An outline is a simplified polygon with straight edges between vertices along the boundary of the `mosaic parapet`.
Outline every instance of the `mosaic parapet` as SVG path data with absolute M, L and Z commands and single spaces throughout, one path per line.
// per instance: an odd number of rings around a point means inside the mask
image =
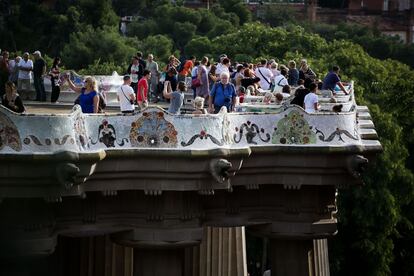
M 219 148 L 238 148 L 242 147 L 259 148 L 273 147 L 304 148 L 341 148 L 358 147 L 368 151 L 377 151 L 382 149 L 376 138 L 376 134 L 373 128 L 361 128 L 360 121 L 366 122 L 370 113 L 365 110 L 358 111 L 358 106 L 354 111 L 341 113 L 323 112 L 315 114 L 309 114 L 299 107 L 290 106 L 280 113 L 228 113 L 224 112 L 214 115 L 172 115 L 158 107 L 147 108 L 142 112 L 131 115 L 117 114 L 113 115 L 99 114 L 83 114 L 77 105 L 70 114 L 48 115 L 16 114 L 0 106 L 0 154 L 52 153 L 57 151 L 90 152 L 105 150 L 130 149 L 157 149 L 177 151 L 196 150 L 207 150 Z

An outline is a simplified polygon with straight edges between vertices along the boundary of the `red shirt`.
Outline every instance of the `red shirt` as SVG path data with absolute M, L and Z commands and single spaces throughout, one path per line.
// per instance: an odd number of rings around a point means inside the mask
M 184 65 L 183 68 L 183 69 L 179 74 L 183 76 L 187 76 L 190 73 L 193 66 L 193 64 L 192 60 L 187 60 Z
M 141 102 L 145 100 L 147 100 L 148 88 L 148 82 L 146 78 L 144 77 L 140 79 L 138 83 L 137 96 L 137 101 Z M 143 89 L 143 94 L 144 98 L 142 99 L 140 91 Z

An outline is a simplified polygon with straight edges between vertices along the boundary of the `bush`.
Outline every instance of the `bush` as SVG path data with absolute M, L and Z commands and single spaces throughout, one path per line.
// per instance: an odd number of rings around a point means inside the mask
M 76 32 L 70 36 L 70 40 L 68 44 L 66 44 L 62 52 L 62 59 L 69 69 L 70 68 L 77 70 L 84 68 L 88 65 L 93 63 L 97 60 L 104 64 L 108 62 L 112 62 L 116 64 L 120 64 L 126 61 L 130 61 L 131 56 L 135 55 L 137 45 L 139 46 L 138 41 L 134 39 L 121 37 L 116 28 L 107 27 L 95 29 L 88 25 L 83 31 Z

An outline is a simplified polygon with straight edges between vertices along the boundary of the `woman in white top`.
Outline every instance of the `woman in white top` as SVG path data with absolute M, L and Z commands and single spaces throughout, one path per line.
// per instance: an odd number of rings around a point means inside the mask
M 310 93 L 307 94 L 304 99 L 304 107 L 305 111 L 309 113 L 313 113 L 317 111 L 319 108 L 318 100 L 318 96 L 316 94 L 317 85 L 314 83 L 312 83 L 309 85 Z

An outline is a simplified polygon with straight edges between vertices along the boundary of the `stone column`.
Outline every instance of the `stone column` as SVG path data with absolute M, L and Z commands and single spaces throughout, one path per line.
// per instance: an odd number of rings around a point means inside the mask
M 317 239 L 313 240 L 313 252 L 312 257 L 313 255 L 314 275 L 317 276 L 329 276 L 330 274 L 329 264 L 328 243 L 327 239 Z
M 203 239 L 199 249 L 199 276 L 247 276 L 246 254 L 245 231 L 244 227 L 229 227 L 225 228 L 213 227 L 206 227 L 204 233 Z

